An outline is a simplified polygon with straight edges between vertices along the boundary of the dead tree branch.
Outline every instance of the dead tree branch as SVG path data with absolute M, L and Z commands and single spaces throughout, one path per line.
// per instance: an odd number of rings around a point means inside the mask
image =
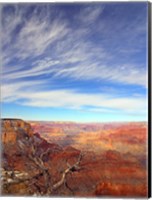
M 78 159 L 76 163 L 71 166 L 70 165 L 68 162 L 68 168 L 64 171 L 60 180 L 52 186 L 52 190 L 56 190 L 57 189 L 63 184 L 66 182 L 66 177 L 68 173 L 73 172 L 80 170 L 80 166 L 79 166 L 82 159 L 82 153 L 80 153 Z
M 19 146 L 25 156 L 29 158 L 29 160 L 33 162 L 33 163 L 39 171 L 39 173 L 35 176 L 38 180 L 39 177 L 43 177 L 44 183 L 43 191 L 44 192 L 40 191 L 40 186 L 37 193 L 37 194 L 44 193 L 47 195 L 50 195 L 64 184 L 69 190 L 69 187 L 66 179 L 68 174 L 78 171 L 82 168 L 80 168 L 80 163 L 83 156 L 81 151 L 77 159 L 76 163 L 75 163 L 72 165 L 67 162 L 67 169 L 64 170 L 61 176 L 60 180 L 53 184 L 52 181 L 51 174 L 49 170 L 45 165 L 44 161 L 43 160 L 44 156 L 48 154 L 50 151 L 49 147 L 46 151 L 38 154 L 38 148 L 39 148 L 36 141 L 32 138 L 28 141 L 25 141 L 19 142 Z M 38 187 L 35 181 L 33 182 L 33 186 L 37 188 Z M 70 191 L 72 191 L 72 190 L 70 187 Z M 34 179 L 34 175 L 32 178 Z M 44 191 L 45 189 L 45 193 Z

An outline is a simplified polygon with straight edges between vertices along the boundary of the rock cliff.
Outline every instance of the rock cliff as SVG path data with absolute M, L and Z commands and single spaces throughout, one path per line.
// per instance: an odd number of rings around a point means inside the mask
M 2 122 L 1 126 L 2 128 L 2 132 L 1 136 L 2 138 L 2 142 L 3 144 L 12 143 L 12 144 L 16 143 L 17 139 L 24 137 L 28 137 L 33 135 L 33 132 L 31 127 L 30 124 L 20 119 L 2 119 L 1 124 Z

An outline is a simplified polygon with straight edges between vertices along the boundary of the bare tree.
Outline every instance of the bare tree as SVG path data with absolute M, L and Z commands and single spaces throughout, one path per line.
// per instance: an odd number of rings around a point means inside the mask
M 67 168 L 63 170 L 60 179 L 54 182 L 52 176 L 50 167 L 48 167 L 45 161 L 45 157 L 49 157 L 50 154 L 56 151 L 58 151 L 58 149 L 54 148 L 48 148 L 44 151 L 43 151 L 38 147 L 40 147 L 41 139 L 35 136 L 29 137 L 28 136 L 19 140 L 18 139 L 18 144 L 19 150 L 25 158 L 31 161 L 27 163 L 27 167 L 31 162 L 33 166 L 29 166 L 30 168 L 32 167 L 35 169 L 36 175 L 34 172 L 33 176 L 28 177 L 26 173 L 25 176 L 20 177 L 16 175 L 15 171 L 11 170 L 13 171 L 14 178 L 13 176 L 12 183 L 11 181 L 9 182 L 5 181 L 6 186 L 7 184 L 18 183 L 26 181 L 28 183 L 29 187 L 30 190 L 33 195 L 47 195 L 45 196 L 53 195 L 54 192 L 64 185 L 66 188 L 73 192 L 71 188 L 68 186 L 67 181 L 67 175 L 76 171 L 78 171 L 81 169 L 80 164 L 81 161 L 83 156 L 81 152 L 79 154 L 76 162 L 70 165 L 67 161 L 66 164 Z M 37 180 L 41 179 L 41 181 Z

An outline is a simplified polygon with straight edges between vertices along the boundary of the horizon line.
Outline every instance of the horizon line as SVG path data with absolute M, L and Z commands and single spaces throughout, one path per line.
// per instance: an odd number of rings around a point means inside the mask
M 20 120 L 32 122 L 32 121 L 35 122 L 46 122 L 61 123 L 147 123 L 149 122 L 145 120 L 139 121 L 141 120 L 135 121 L 126 121 L 128 120 L 118 121 L 119 120 L 115 121 L 114 120 L 112 121 L 96 121 L 98 122 L 94 121 L 80 121 L 64 120 L 43 120 L 43 119 L 41 120 L 27 119 L 11 117 L 10 118 L 8 117 L 1 117 L 1 120 Z

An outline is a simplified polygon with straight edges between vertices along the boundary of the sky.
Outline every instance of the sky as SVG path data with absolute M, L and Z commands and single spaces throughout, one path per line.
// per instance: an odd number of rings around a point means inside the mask
M 1 57 L 2 63 L 1 74 L 1 101 L 2 117 L 19 118 L 26 120 L 68 121 L 89 122 L 134 121 L 147 121 L 147 75 L 148 71 L 147 54 L 147 2 L 105 3 L 75 3 L 15 4 L 1 4 Z

